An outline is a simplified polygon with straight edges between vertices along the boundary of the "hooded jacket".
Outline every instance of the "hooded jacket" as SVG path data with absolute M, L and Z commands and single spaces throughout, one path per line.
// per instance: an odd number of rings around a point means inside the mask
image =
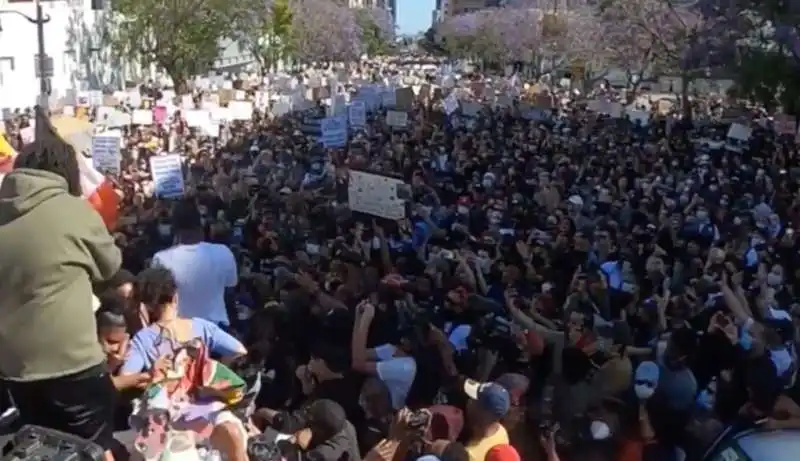
M 59 175 L 41 170 L 22 168 L 7 174 L 0 188 L 0 378 L 17 381 L 31 381 L 71 375 L 102 363 L 104 356 L 98 342 L 92 304 L 92 284 L 110 279 L 121 267 L 121 255 L 100 217 L 85 200 L 68 194 L 67 181 Z

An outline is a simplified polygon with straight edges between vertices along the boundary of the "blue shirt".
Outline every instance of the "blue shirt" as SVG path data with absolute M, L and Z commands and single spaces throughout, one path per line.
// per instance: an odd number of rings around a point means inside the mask
M 152 325 L 139 331 L 132 340 L 126 356 L 125 362 L 121 370 L 121 374 L 132 374 L 151 369 L 156 361 L 162 354 L 158 347 L 159 340 L 163 340 L 162 331 L 158 326 Z M 245 350 L 244 346 L 235 338 L 223 330 L 213 322 L 195 317 L 192 321 L 192 334 L 194 338 L 199 338 L 206 346 L 209 353 L 224 357 L 240 353 Z

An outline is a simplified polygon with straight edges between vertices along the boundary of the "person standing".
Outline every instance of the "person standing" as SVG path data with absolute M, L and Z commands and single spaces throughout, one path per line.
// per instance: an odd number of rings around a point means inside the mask
M 238 284 L 238 272 L 234 255 L 227 246 L 206 242 L 202 217 L 195 203 L 187 201 L 176 204 L 172 214 L 172 229 L 176 244 L 155 254 L 152 261 L 153 267 L 163 267 L 171 271 L 178 284 L 178 307 L 180 315 L 187 318 L 201 318 L 227 328 L 231 325 L 226 306 L 226 289 L 234 287 Z
M 44 116 L 37 116 L 37 127 L 44 134 L 23 149 L 15 161 L 15 169 L 6 176 L 0 188 L 0 263 L 0 348 L 0 377 L 18 409 L 23 423 L 48 427 L 91 440 L 105 449 L 108 459 L 114 442 L 112 423 L 117 393 L 104 363 L 105 357 L 97 340 L 92 303 L 92 285 L 111 279 L 121 269 L 121 255 L 99 214 L 82 198 L 78 162 L 74 149 L 58 137 Z

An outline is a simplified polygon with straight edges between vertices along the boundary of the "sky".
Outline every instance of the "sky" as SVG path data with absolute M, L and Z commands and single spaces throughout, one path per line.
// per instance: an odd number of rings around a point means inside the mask
M 399 30 L 399 34 L 407 34 L 411 35 L 426 31 L 431 25 L 432 17 L 432 13 L 435 7 L 435 0 L 397 0 L 397 21 Z

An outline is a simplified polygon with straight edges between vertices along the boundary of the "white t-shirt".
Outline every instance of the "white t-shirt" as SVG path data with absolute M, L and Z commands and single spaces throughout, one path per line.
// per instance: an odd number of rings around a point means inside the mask
M 225 306 L 225 287 L 234 287 L 238 282 L 237 268 L 234 256 L 227 246 L 204 242 L 195 244 L 175 246 L 156 253 L 152 261 L 153 266 L 165 267 L 173 273 L 178 285 L 178 306 L 180 315 L 187 318 L 202 318 L 209 321 L 226 325 L 230 324 Z
M 405 402 L 415 377 L 416 371 L 416 361 L 411 357 L 406 356 L 398 357 L 394 356 L 396 349 L 392 344 L 386 344 L 377 347 L 375 350 L 379 361 L 376 366 L 378 376 L 386 385 L 389 391 L 392 403 L 394 409 L 401 409 L 405 406 Z

